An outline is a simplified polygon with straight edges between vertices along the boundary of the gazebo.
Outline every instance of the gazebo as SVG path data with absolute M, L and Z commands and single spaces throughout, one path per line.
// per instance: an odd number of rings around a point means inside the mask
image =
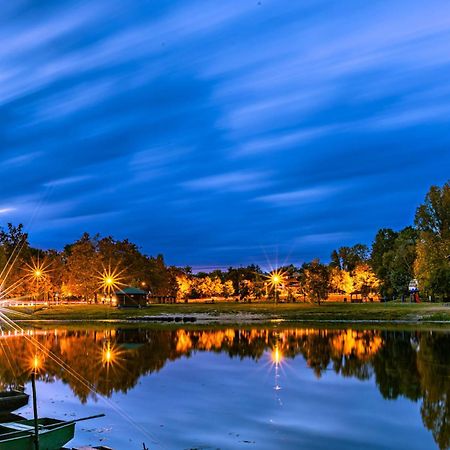
M 147 305 L 147 292 L 143 290 L 133 287 L 126 287 L 122 289 L 115 292 L 115 295 L 117 299 L 117 307 L 142 307 Z

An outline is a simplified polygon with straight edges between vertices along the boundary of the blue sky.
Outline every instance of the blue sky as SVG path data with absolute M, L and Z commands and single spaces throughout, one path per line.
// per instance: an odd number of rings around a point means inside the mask
M 400 228 L 412 222 L 415 209 L 431 184 L 444 184 L 450 173 L 450 3 L 442 1 L 345 1 L 142 1 L 108 0 L 74 1 L 16 1 L 2 4 L 0 24 L 0 224 L 21 221 L 28 227 L 34 246 L 60 248 L 86 231 L 132 239 L 148 254 L 164 253 L 168 263 L 206 267 L 259 263 L 301 262 L 318 256 L 326 260 L 334 247 L 360 242 L 369 243 L 379 227 Z

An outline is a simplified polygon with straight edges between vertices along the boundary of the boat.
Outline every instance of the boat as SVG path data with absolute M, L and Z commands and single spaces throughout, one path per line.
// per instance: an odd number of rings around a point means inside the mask
M 20 408 L 27 405 L 29 400 L 29 395 L 21 391 L 17 390 L 11 390 L 7 391 L 0 392 L 0 415 L 7 414 Z
M 75 429 L 75 421 L 64 421 L 48 418 L 38 418 L 38 424 L 39 450 L 59 450 L 74 437 Z M 34 419 L 0 424 L 0 450 L 35 450 L 35 430 Z

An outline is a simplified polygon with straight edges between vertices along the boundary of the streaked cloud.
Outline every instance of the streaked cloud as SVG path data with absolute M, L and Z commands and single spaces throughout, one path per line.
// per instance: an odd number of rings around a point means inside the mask
M 334 187 L 313 187 L 315 188 L 310 188 L 284 192 L 257 197 L 256 200 L 272 204 L 276 206 L 283 206 L 321 201 L 328 198 L 340 190 L 340 188 Z
M 14 208 L 0 208 L 0 214 L 6 214 L 11 212 L 14 211 Z
M 401 227 L 410 223 L 416 206 L 423 198 L 430 184 L 443 184 L 448 178 L 450 136 L 446 126 L 450 108 L 450 5 L 439 1 L 398 0 L 394 9 L 387 1 L 349 2 L 268 0 L 254 3 L 235 0 L 212 4 L 200 0 L 133 3 L 117 0 L 43 2 L 7 2 L 0 14 L 0 120 L 0 226 L 11 220 L 32 223 L 31 237 L 36 245 L 60 246 L 87 230 L 131 238 L 150 253 L 163 252 L 172 263 L 221 266 L 267 260 L 263 252 L 289 254 L 296 262 L 315 256 L 327 258 L 333 246 L 361 241 L 369 243 L 379 226 Z
M 210 190 L 234 192 L 252 191 L 270 185 L 270 174 L 261 172 L 253 172 L 238 171 L 234 172 L 222 173 L 219 174 L 190 180 L 183 183 L 184 187 L 194 190 Z

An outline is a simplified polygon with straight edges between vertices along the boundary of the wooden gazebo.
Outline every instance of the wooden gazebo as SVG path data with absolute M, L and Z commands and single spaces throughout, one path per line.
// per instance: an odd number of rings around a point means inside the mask
M 133 287 L 126 287 L 122 289 L 115 292 L 115 295 L 117 299 L 117 307 L 142 307 L 147 305 L 147 292 L 143 290 Z

